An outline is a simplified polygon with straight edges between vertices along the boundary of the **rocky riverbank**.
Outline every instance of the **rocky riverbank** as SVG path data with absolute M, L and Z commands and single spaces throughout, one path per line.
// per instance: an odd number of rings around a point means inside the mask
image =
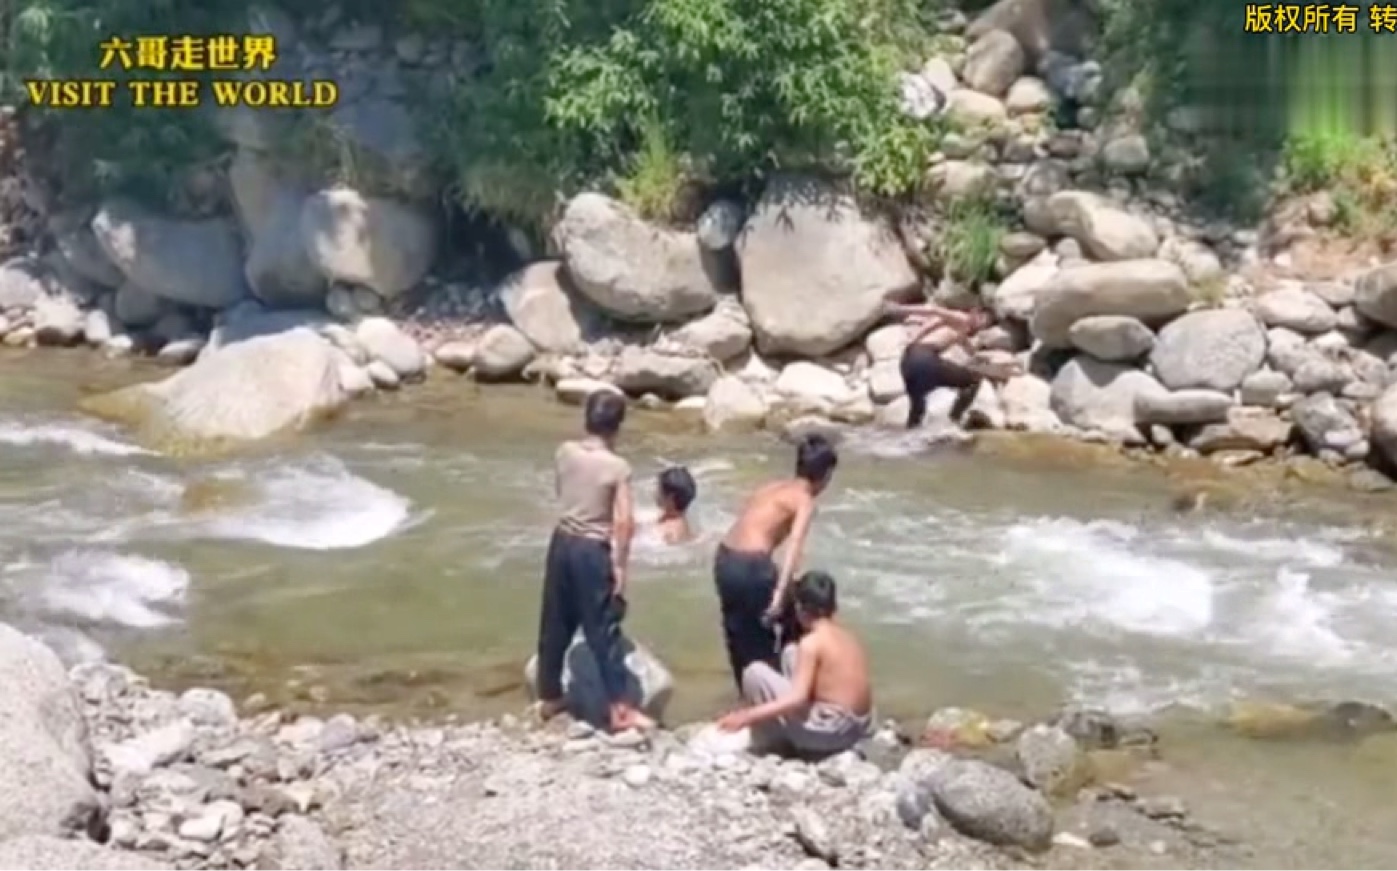
M 1073 709 L 1031 727 L 948 708 L 933 716 L 915 743 L 888 723 L 856 751 L 814 764 L 752 754 L 702 724 L 654 734 L 601 735 L 580 721 L 539 728 L 509 717 L 490 723 L 397 725 L 343 715 L 289 719 L 274 711 L 240 718 L 231 699 L 214 690 L 160 691 L 123 666 L 83 664 L 68 674 L 44 645 L 0 625 L 0 673 L 7 683 L 0 753 L 15 778 L 0 811 L 0 867 L 263 868 L 450 867 L 792 868 L 1235 867 L 1239 857 L 1225 835 L 1192 819 L 1177 798 L 1137 796 L 1129 772 L 1160 757 L 1153 734 L 1096 712 Z
M 7 346 L 87 344 L 108 354 L 144 353 L 186 370 L 158 388 L 93 402 L 92 411 L 135 424 L 150 440 L 183 450 L 260 437 L 309 424 L 357 396 L 398 389 L 438 366 L 486 381 L 540 379 L 568 401 L 605 387 L 689 414 L 709 429 L 786 425 L 795 418 L 898 426 L 905 413 L 897 362 L 905 338 L 896 326 L 879 326 L 883 301 L 928 296 L 947 305 L 986 304 L 999 322 L 976 340 L 981 359 L 1024 364 L 1026 374 L 982 391 L 971 417 L 977 427 L 1048 433 L 1215 458 L 1229 464 L 1308 453 L 1375 489 L 1397 453 L 1397 393 L 1390 390 L 1397 319 L 1397 267 L 1358 252 L 1331 258 L 1336 205 L 1322 195 L 1289 205 L 1258 231 L 1200 220 L 1168 189 L 1187 169 L 1193 126 L 1178 112 L 1163 146 L 1141 134 L 1129 93 L 1105 98 L 1099 66 L 1034 27 L 1031 14 L 1006 0 L 973 21 L 947 16 L 938 54 L 898 82 L 906 113 L 950 129 L 927 172 L 927 197 L 915 204 L 873 209 L 830 180 L 778 175 L 752 200 L 714 199 L 689 227 L 656 226 L 602 192 L 579 193 L 564 205 L 541 252 L 515 230 L 498 234 L 499 259 L 518 265 L 500 281 L 462 281 L 483 245 L 455 245 L 412 157 L 416 133 L 400 103 L 403 82 L 430 76 L 454 51 L 324 19 L 300 24 L 261 9 L 250 26 L 272 29 L 300 69 L 339 74 L 348 102 L 334 111 L 346 137 L 416 184 L 307 186 L 266 115 L 232 114 L 223 120 L 231 155 L 222 169 L 201 174 L 205 196 L 189 214 L 160 212 L 121 198 L 52 212 L 30 252 L 0 264 L 0 335 Z M 950 397 L 935 397 L 928 426 L 942 428 Z M 395 135 L 379 142 L 372 133 L 391 120 Z

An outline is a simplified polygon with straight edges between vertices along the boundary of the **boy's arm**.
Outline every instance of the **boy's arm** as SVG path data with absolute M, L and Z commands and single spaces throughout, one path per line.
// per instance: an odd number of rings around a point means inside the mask
M 803 557 L 803 553 L 815 512 L 815 502 L 813 498 L 806 498 L 798 510 L 794 520 L 789 544 L 786 550 L 775 590 L 767 611 L 768 616 L 774 618 L 780 614 L 790 582 Z
M 617 484 L 613 499 L 612 536 L 612 567 L 614 579 L 613 596 L 623 596 L 626 586 L 630 552 L 635 530 L 632 489 L 629 468 Z

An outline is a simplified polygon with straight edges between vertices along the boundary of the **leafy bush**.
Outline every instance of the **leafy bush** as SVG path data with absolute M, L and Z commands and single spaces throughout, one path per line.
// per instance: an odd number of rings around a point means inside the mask
M 905 121 L 896 108 L 892 77 L 908 44 L 909 0 L 634 0 L 457 0 L 472 5 L 478 14 L 457 16 L 473 22 L 488 53 L 485 77 L 457 89 L 450 111 L 438 114 L 438 152 L 449 155 L 465 201 L 491 211 L 535 220 L 555 206 L 552 196 L 618 173 L 633 197 L 644 186 L 647 209 L 662 213 L 670 209 L 653 198 L 682 191 L 685 178 L 663 179 L 665 172 L 712 180 L 738 180 L 775 168 L 821 168 L 850 173 L 862 191 L 891 198 L 915 188 L 936 138 L 930 127 Z
M 976 285 L 992 279 L 1000 254 L 1000 245 L 1008 230 L 1009 222 L 1002 206 L 990 197 L 966 197 L 953 200 L 946 207 L 945 222 L 937 243 L 937 258 L 950 278 Z
M 164 199 L 177 190 L 185 171 L 216 156 L 223 149 L 206 113 L 175 109 L 133 109 L 118 96 L 114 108 L 98 110 L 31 110 L 29 120 L 56 127 L 58 149 L 48 156 L 48 164 L 68 195 L 80 197 L 116 190 L 148 199 Z M 129 78 L 131 74 L 118 67 L 98 72 L 101 42 L 116 35 L 130 40 L 139 35 L 213 34 L 228 32 L 227 22 L 246 4 L 219 0 L 18 0 L 8 31 L 3 34 L 3 58 L 0 62 L 0 100 L 20 104 L 28 103 L 22 80 L 29 78 Z M 189 73 L 170 73 L 166 78 L 189 78 Z M 142 77 L 163 77 L 142 70 Z

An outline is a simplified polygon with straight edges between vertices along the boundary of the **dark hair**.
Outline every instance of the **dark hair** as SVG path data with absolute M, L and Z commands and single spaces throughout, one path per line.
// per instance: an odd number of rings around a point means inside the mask
M 838 464 L 838 454 L 828 437 L 815 433 L 804 436 L 797 445 L 796 476 L 812 483 L 818 483 L 828 479 Z
M 826 571 L 812 570 L 804 573 L 796 580 L 793 590 L 793 598 L 795 606 L 808 617 L 816 618 L 829 617 L 837 610 L 837 596 L 835 580 Z
M 593 392 L 587 396 L 584 409 L 584 426 L 587 433 L 591 435 L 606 438 L 615 436 L 619 431 L 626 415 L 626 399 L 620 394 L 608 389 L 601 389 Z
M 675 466 L 664 469 L 658 477 L 659 492 L 672 503 L 675 509 L 682 512 L 687 510 L 697 496 L 697 485 L 692 475 L 687 468 L 680 466 Z

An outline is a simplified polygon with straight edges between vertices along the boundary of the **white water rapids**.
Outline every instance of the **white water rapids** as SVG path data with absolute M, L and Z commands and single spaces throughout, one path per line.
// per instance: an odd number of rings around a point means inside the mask
M 966 682 L 1013 669 L 1056 684 L 1062 694 L 1138 710 L 1164 704 L 1215 705 L 1233 696 L 1268 693 L 1307 698 L 1390 697 L 1397 660 L 1397 590 L 1388 567 L 1361 558 L 1362 530 L 1286 524 L 1275 520 L 1093 517 L 1088 512 L 1036 513 L 1011 501 L 955 498 L 953 493 L 876 487 L 854 469 L 869 458 L 850 453 L 821 511 L 809 562 L 834 569 L 847 610 L 872 638 L 876 656 L 893 680 L 912 681 L 923 670 L 959 672 Z M 75 416 L 0 417 L 0 540 L 4 610 L 77 658 L 98 656 L 110 632 L 178 632 L 201 593 L 204 547 L 273 567 L 299 553 L 291 584 L 322 583 L 348 561 L 372 561 L 392 541 L 410 533 L 428 571 L 438 558 L 444 583 L 513 584 L 513 596 L 532 602 L 536 583 L 501 570 L 537 564 L 546 530 L 548 473 L 535 456 L 494 451 L 444 451 L 411 444 L 330 441 L 301 454 L 226 462 L 198 470 L 198 477 L 238 481 L 254 495 L 252 503 L 185 514 L 179 500 L 194 474 Z M 642 532 L 633 573 L 641 595 L 675 608 L 708 597 L 707 556 L 761 460 L 749 451 L 694 460 L 704 448 L 695 444 L 673 456 L 636 455 L 644 499 L 661 460 L 688 460 L 701 486 L 696 518 L 704 537 L 696 546 L 670 550 Z M 508 633 L 525 652 L 535 629 L 531 622 Z M 486 507 L 466 520 L 451 511 L 456 499 Z M 759 449 L 784 466 L 786 449 L 763 443 Z M 392 560 L 385 559 L 383 583 L 391 583 Z M 934 461 L 884 458 L 881 464 Z

